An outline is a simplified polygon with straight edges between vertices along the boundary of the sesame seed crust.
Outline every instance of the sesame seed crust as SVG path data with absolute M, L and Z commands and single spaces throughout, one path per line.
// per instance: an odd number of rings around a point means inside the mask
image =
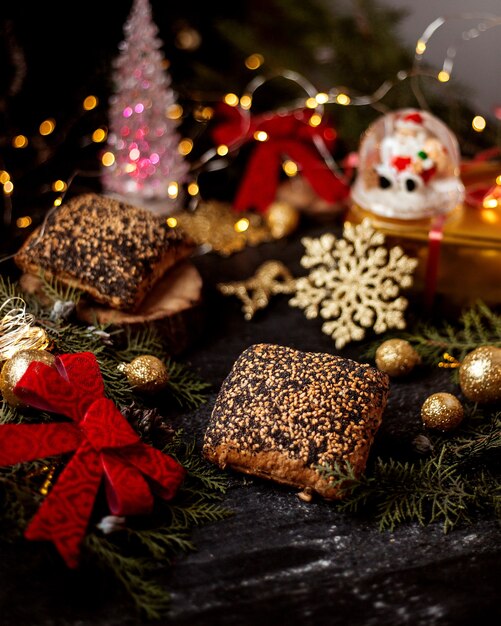
M 97 301 L 118 309 L 131 310 L 137 309 L 153 284 L 173 265 L 193 252 L 193 244 L 186 239 L 180 231 L 169 227 L 163 218 L 155 216 L 147 210 L 98 194 L 83 194 L 70 200 L 49 216 L 45 223 L 32 233 L 15 256 L 15 262 L 23 271 L 36 274 L 41 271 L 89 294 Z
M 349 462 L 358 476 L 364 471 L 372 442 L 381 422 L 389 390 L 389 377 L 371 366 L 324 353 L 303 352 L 286 347 L 270 344 L 256 344 L 245 350 L 233 365 L 218 394 L 204 438 L 203 453 L 211 461 L 223 468 L 228 466 L 243 472 L 301 488 L 310 488 L 327 499 L 341 498 L 340 490 L 318 471 L 318 466 Z

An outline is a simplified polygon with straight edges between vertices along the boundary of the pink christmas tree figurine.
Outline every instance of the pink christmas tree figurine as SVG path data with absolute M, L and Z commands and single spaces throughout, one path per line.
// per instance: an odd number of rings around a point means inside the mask
M 106 151 L 113 154 L 112 164 L 104 168 L 102 178 L 104 192 L 146 207 L 156 212 L 168 214 L 181 204 L 182 197 L 182 185 L 187 179 L 189 164 L 178 151 L 180 138 L 177 131 L 177 123 L 168 116 L 176 104 L 176 97 L 171 85 L 171 79 L 164 67 L 165 59 L 161 50 L 162 42 L 158 37 L 158 29 L 153 20 L 149 0 L 134 0 L 130 13 L 124 27 L 124 39 L 119 46 L 119 53 L 114 62 L 115 91 L 110 99 L 109 118 L 109 130 Z

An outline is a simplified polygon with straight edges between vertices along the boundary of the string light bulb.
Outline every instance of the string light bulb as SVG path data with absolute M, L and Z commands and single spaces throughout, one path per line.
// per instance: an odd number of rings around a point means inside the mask
M 224 97 L 224 102 L 228 105 L 234 107 L 238 105 L 239 103 L 239 99 L 237 95 L 233 93 L 227 93 Z
M 482 132 L 485 130 L 486 126 L 486 121 L 484 117 L 480 115 L 477 115 L 473 118 L 472 123 L 472 127 L 474 131 L 478 132 Z
M 249 55 L 245 60 L 245 65 L 248 69 L 252 70 L 256 70 L 259 69 L 264 62 L 264 58 L 261 54 L 257 53 L 256 53 Z
M 107 137 L 107 131 L 103 128 L 97 128 L 92 134 L 92 141 L 95 143 L 101 143 L 105 141 Z
M 50 135 L 55 129 L 56 124 L 54 119 L 45 119 L 39 126 L 39 131 L 40 135 L 45 136 Z
M 98 101 L 97 97 L 93 95 L 90 95 L 85 98 L 83 102 L 83 106 L 84 110 L 89 111 L 94 109 L 98 105 Z

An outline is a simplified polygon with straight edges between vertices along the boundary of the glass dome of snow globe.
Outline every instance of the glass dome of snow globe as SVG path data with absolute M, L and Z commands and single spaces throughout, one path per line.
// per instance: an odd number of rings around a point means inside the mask
M 351 196 L 354 203 L 364 210 L 382 217 L 401 220 L 415 220 L 448 214 L 464 201 L 465 190 L 460 175 L 460 151 L 458 141 L 447 125 L 427 111 L 409 108 L 399 110 L 380 116 L 365 132 L 360 141 L 357 175 L 352 187 Z

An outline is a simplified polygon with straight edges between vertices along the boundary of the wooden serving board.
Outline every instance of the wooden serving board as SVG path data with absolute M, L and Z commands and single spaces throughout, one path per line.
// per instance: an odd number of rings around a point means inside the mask
M 178 355 L 188 348 L 200 334 L 204 325 L 203 288 L 202 278 L 196 267 L 189 261 L 183 261 L 165 274 L 154 286 L 137 311 L 133 313 L 107 307 L 87 298 L 82 298 L 76 307 L 76 315 L 79 320 L 91 325 L 108 325 L 120 327 L 127 326 L 137 328 L 151 323 L 157 327 L 165 341 L 166 350 L 173 355 Z M 42 289 L 42 282 L 38 277 L 25 273 L 20 280 L 20 285 L 25 292 L 39 294 Z

